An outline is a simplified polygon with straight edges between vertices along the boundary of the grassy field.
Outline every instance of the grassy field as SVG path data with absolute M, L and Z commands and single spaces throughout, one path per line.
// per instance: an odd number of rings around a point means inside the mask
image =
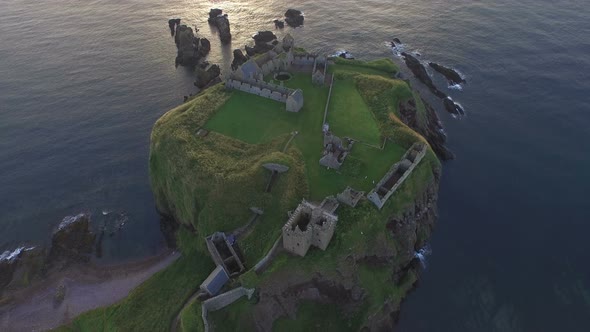
M 296 127 L 298 113 L 285 112 L 285 104 L 270 99 L 257 96 L 240 91 L 234 91 L 231 97 L 206 124 L 204 128 L 226 135 L 236 138 L 248 143 L 256 144 L 269 141 L 278 136 L 293 131 Z
M 354 80 L 336 80 L 333 87 L 331 99 L 328 112 L 327 120 L 333 133 L 338 136 L 342 137 L 346 136 L 370 144 L 378 146 L 381 144 L 381 134 L 376 121 L 372 113 L 367 106 L 357 89 Z

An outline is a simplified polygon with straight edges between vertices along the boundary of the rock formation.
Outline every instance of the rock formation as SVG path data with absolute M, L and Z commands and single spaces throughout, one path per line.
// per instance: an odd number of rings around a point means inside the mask
M 96 235 L 90 229 L 90 219 L 88 214 L 81 214 L 74 216 L 70 216 L 63 219 L 58 228 L 53 234 L 49 254 L 49 262 L 61 261 L 84 262 L 89 261 L 91 252 L 93 252 Z
M 208 21 L 212 25 L 216 26 L 219 32 L 220 39 L 222 43 L 229 43 L 231 40 L 231 35 L 230 26 L 227 14 L 223 14 L 223 11 L 220 9 L 210 9 Z
M 49 251 L 42 247 L 32 247 L 28 248 L 22 247 L 0 254 L 0 294 L 6 287 L 17 288 L 28 286 L 33 279 L 45 276 L 50 269 L 60 269 L 70 264 L 83 263 L 88 263 L 95 246 L 96 235 L 90 229 L 90 217 L 86 214 L 80 214 L 75 216 L 69 216 L 63 219 L 53 234 Z
M 240 49 L 235 49 L 233 52 L 233 60 L 231 66 L 232 70 L 235 70 L 249 59 L 244 55 Z
M 423 64 L 415 57 L 403 51 L 402 55 L 404 58 L 405 62 L 408 67 L 416 77 L 418 79 L 423 83 L 430 89 L 433 94 L 440 98 L 446 98 L 446 94 L 440 91 L 434 84 Z
M 275 28 L 282 29 L 284 28 L 285 24 L 286 23 L 282 20 L 275 19 L 273 22 L 275 24 Z
M 462 107 L 458 104 L 453 101 L 450 97 L 447 97 L 443 99 L 443 104 L 446 110 L 450 113 L 456 115 L 464 115 L 464 111 Z
M 211 46 L 207 38 L 196 38 L 192 29 L 184 25 L 179 25 L 176 29 L 175 41 L 178 51 L 176 61 L 176 65 L 189 66 L 194 66 L 209 53 Z
M 444 76 L 448 80 L 449 84 L 453 85 L 457 84 L 466 83 L 465 79 L 456 71 L 452 69 L 436 63 L 430 61 L 429 66 Z
M 176 27 L 180 25 L 181 19 L 179 18 L 175 18 L 177 19 L 170 19 L 168 22 L 172 37 L 173 36 L 174 36 L 176 28 Z
M 426 118 L 425 123 L 419 123 L 417 119 L 417 111 L 415 99 L 411 99 L 405 102 L 400 102 L 398 107 L 400 115 L 400 119 L 407 125 L 414 130 L 420 133 L 428 142 L 431 146 L 433 150 L 442 161 L 447 160 L 454 159 L 454 154 L 445 146 L 446 136 L 444 133 L 442 124 L 439 119 L 434 109 L 423 100 L 426 112 Z
M 204 88 L 211 84 L 218 79 L 221 72 L 219 66 L 214 64 L 209 67 L 210 68 L 204 69 L 198 66 L 195 70 L 196 74 L 196 80 L 194 85 L 200 89 Z
M 253 38 L 255 42 L 254 48 L 246 48 L 247 55 L 261 54 L 273 49 L 275 44 L 278 42 L 276 35 L 270 31 L 259 31 Z
M 285 13 L 285 20 L 288 25 L 295 28 L 300 26 L 303 25 L 304 21 L 304 17 L 302 12 L 298 10 L 294 9 L 288 9 Z

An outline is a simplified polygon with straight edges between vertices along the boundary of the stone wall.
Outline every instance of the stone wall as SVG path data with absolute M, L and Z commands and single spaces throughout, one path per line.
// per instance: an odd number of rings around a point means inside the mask
M 406 152 L 399 162 L 395 163 L 375 187 L 366 197 L 380 209 L 383 207 L 386 202 L 396 191 L 403 183 L 426 154 L 427 146 L 422 143 L 414 143 Z M 403 172 L 402 176 L 389 188 L 385 187 L 386 183 L 398 172 Z
M 254 293 L 255 289 L 248 289 L 243 287 L 239 287 L 234 289 L 207 300 L 202 303 L 202 318 L 205 332 L 209 332 L 210 328 L 208 321 L 208 312 L 213 311 L 219 310 L 233 303 L 242 297 L 246 295 L 249 300 Z
M 306 65 L 314 65 L 317 56 L 315 55 L 310 54 L 306 54 L 304 55 L 294 55 L 293 57 L 292 64 L 297 65 L 305 66 Z
M 226 81 L 226 88 L 238 90 L 252 94 L 284 103 L 286 103 L 289 96 L 294 90 L 289 89 L 281 86 L 265 82 L 261 80 L 254 79 L 244 80 L 240 80 L 233 78 L 231 78 Z

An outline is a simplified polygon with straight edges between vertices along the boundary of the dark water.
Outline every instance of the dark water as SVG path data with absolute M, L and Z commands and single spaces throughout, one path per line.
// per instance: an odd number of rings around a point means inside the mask
M 392 55 L 383 43 L 395 36 L 401 38 L 408 50 L 418 50 L 425 58 L 455 67 L 467 75 L 468 84 L 463 91 L 450 91 L 451 95 L 466 108 L 468 116 L 460 121 L 441 113 L 456 160 L 445 165 L 440 195 L 440 220 L 432 241 L 433 252 L 419 288 L 404 303 L 399 330 L 408 331 L 590 331 L 590 246 L 586 237 L 590 230 L 587 191 L 590 186 L 590 147 L 590 29 L 588 4 L 581 0 L 467 1 L 302 1 L 296 6 L 306 13 L 306 27 L 290 31 L 303 48 L 320 51 L 348 50 L 361 59 Z M 209 2 L 103 1 L 56 1 L 48 2 L 0 0 L 0 250 L 28 242 L 41 243 L 63 216 L 89 210 L 100 221 L 104 210 L 124 212 L 129 219 L 121 233 L 109 239 L 106 256 L 113 258 L 133 258 L 155 251 L 162 243 L 148 180 L 147 167 L 149 132 L 156 119 L 192 91 L 192 73 L 182 68 L 174 69 L 175 49 L 167 27 L 167 18 L 178 17 L 201 29 L 200 34 L 212 40 L 211 61 L 228 66 L 233 48 L 242 46 L 257 29 L 273 29 L 272 20 L 288 9 L 288 1 L 213 1 Z M 229 12 L 234 44 L 222 48 L 214 31 L 205 24 L 208 9 L 216 5 Z

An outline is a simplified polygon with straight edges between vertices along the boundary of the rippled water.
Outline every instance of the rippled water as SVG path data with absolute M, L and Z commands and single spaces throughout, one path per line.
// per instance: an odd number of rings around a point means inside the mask
M 467 109 L 468 116 L 460 121 L 441 113 L 456 160 L 445 165 L 440 196 L 440 218 L 421 285 L 404 304 L 399 327 L 400 331 L 590 331 L 590 246 L 586 191 L 589 187 L 590 85 L 590 11 L 585 1 L 504 1 L 433 0 L 425 1 L 314 1 L 297 2 L 306 15 L 306 27 L 277 33 L 291 32 L 306 49 L 329 52 L 345 48 L 361 59 L 392 56 L 384 42 L 399 36 L 409 50 L 419 50 L 423 58 L 454 66 L 467 75 L 468 83 L 464 90 L 448 92 Z M 49 2 L 1 0 L 0 13 L 0 249 L 45 241 L 49 232 L 64 216 L 90 210 L 98 221 L 122 215 L 128 219 L 122 232 L 109 238 L 105 253 L 110 258 L 133 258 L 155 251 L 162 243 L 148 180 L 147 164 L 149 135 L 154 120 L 192 91 L 192 73 L 183 68 L 174 68 L 175 47 L 168 31 L 167 18 L 180 17 L 213 42 L 210 60 L 228 68 L 232 48 L 243 46 L 258 29 L 273 29 L 272 21 L 289 7 L 288 1 L 176 1 L 53 1 Z M 208 9 L 217 5 L 229 13 L 234 45 L 222 47 L 206 21 Z M 116 212 L 104 217 L 102 210 Z

